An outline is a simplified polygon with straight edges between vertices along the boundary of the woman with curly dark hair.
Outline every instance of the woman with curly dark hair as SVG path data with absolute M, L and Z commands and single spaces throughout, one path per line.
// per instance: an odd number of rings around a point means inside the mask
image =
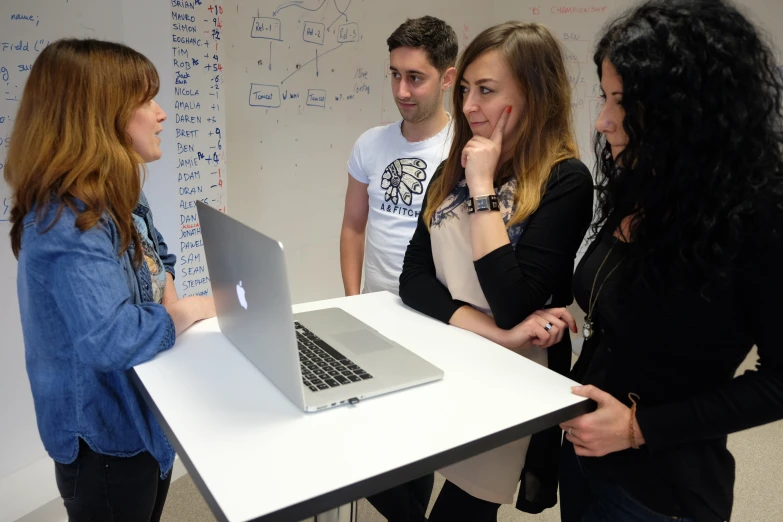
M 573 371 L 575 379 L 587 385 L 575 388 L 576 393 L 596 400 L 597 410 L 560 425 L 566 431 L 561 476 L 561 512 L 563 521 L 654 521 L 669 520 L 721 521 L 729 519 L 733 501 L 734 461 L 726 446 L 728 434 L 783 418 L 783 357 L 777 327 L 781 315 L 783 240 L 783 82 L 772 52 L 756 28 L 726 0 L 649 0 L 610 24 L 601 37 L 594 57 L 606 101 L 596 126 L 597 132 L 599 210 L 592 243 L 573 276 L 575 298 L 586 313 L 583 351 Z M 755 344 L 760 357 L 756 370 L 734 378 L 735 371 Z

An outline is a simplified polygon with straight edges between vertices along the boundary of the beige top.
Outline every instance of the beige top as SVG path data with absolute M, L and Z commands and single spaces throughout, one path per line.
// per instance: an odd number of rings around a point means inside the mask
M 453 299 L 462 301 L 487 314 L 491 313 L 474 268 L 470 232 L 470 223 L 466 202 L 469 193 L 466 182 L 462 179 L 440 206 L 433 217 L 430 230 L 432 250 L 437 279 L 448 288 Z M 473 496 L 494 503 L 512 503 L 525 459 L 530 437 L 521 439 L 439 470 L 450 481 Z M 496 190 L 503 219 L 507 223 L 513 214 L 516 181 L 512 179 Z M 542 365 L 547 366 L 547 351 L 535 347 L 525 351 L 522 355 Z M 525 222 L 508 229 L 510 243 L 515 247 L 524 230 Z

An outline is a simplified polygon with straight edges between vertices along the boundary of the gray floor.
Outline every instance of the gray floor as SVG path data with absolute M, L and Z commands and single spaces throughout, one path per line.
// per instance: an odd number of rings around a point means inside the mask
M 732 435 L 729 439 L 729 446 L 737 462 L 735 493 L 735 503 L 732 522 L 752 522 L 783 521 L 783 469 L 781 465 L 783 461 L 783 421 Z M 186 475 L 172 484 L 163 517 L 163 522 L 211 522 L 215 519 L 190 478 Z M 498 518 L 498 522 L 522 522 L 526 521 L 549 522 L 559 522 L 560 518 L 556 508 L 535 516 L 522 513 L 509 506 L 502 506 Z M 386 519 L 380 515 L 363 499 L 359 504 L 358 521 L 363 522 L 382 522 Z M 757 357 L 753 352 L 739 372 L 752 367 Z M 443 478 L 437 475 L 433 501 L 442 485 Z

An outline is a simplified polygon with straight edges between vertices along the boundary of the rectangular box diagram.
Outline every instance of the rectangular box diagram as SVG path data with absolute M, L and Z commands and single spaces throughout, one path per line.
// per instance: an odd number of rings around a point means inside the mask
M 268 85 L 251 83 L 250 88 L 249 105 L 253 106 L 271 108 L 279 108 L 281 104 L 280 90 L 278 85 Z
M 280 20 L 274 18 L 254 17 L 253 20 L 253 25 L 251 31 L 251 37 L 271 40 L 282 41 L 281 34 L 281 24 Z
M 358 24 L 354 23 L 347 23 L 339 26 L 338 31 L 338 42 L 341 43 L 354 42 L 358 41 L 359 37 L 359 29 Z
M 303 35 L 303 40 L 307 42 L 316 44 L 323 45 L 324 41 L 325 28 L 324 24 L 315 22 L 305 22 L 304 26 Z
M 326 90 L 309 89 L 306 102 L 307 106 L 311 106 L 325 108 L 326 102 Z

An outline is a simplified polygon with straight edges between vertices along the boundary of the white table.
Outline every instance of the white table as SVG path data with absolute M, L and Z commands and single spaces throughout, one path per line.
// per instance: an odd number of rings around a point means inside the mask
M 554 425 L 593 409 L 593 403 L 572 394 L 569 388 L 576 383 L 472 333 L 439 322 L 407 308 L 395 295 L 385 292 L 295 305 L 294 313 L 328 307 L 340 307 L 444 370 L 444 380 L 345 406 L 306 415 L 296 407 L 220 333 L 216 319 L 197 324 L 180 337 L 172 349 L 135 368 L 134 380 L 217 518 L 224 521 L 297 521 L 396 485 Z

